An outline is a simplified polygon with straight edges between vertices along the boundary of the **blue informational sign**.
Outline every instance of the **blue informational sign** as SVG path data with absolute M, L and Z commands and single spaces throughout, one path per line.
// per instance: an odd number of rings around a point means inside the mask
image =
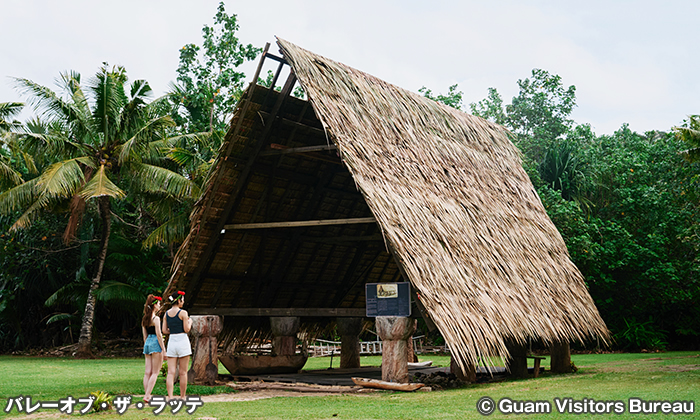
M 409 317 L 411 314 L 410 282 L 403 282 L 399 283 L 366 283 L 366 317 L 386 316 Z

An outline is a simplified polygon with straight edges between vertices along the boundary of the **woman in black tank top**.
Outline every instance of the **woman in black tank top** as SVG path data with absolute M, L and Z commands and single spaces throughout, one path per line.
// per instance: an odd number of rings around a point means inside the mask
M 144 401 L 146 403 L 150 402 L 151 394 L 157 380 L 162 364 L 165 346 L 163 342 L 163 337 L 160 326 L 160 318 L 156 315 L 160 309 L 162 298 L 151 294 L 147 298 L 144 308 L 144 315 L 142 321 L 142 331 L 144 342 L 145 369 L 143 383 L 145 392 Z
M 185 292 L 179 291 L 172 294 L 168 299 L 172 302 L 172 306 L 166 313 L 163 320 L 163 330 L 165 334 L 170 334 L 168 341 L 167 353 L 168 361 L 168 375 L 166 381 L 166 386 L 168 394 L 168 399 L 173 399 L 174 381 L 176 374 L 176 370 L 179 369 L 180 398 L 185 400 L 187 387 L 187 372 L 190 356 L 192 354 L 190 342 L 187 334 L 190 330 L 192 326 L 192 321 L 187 312 L 183 309 Z

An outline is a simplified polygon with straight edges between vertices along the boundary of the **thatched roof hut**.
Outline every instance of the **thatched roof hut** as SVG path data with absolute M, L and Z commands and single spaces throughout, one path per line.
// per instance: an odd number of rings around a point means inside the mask
M 278 39 L 284 58 L 265 55 L 291 67 L 290 77 L 280 92 L 252 84 L 240 102 L 206 190 L 191 217 L 191 232 L 177 254 L 169 289 L 186 290 L 191 313 L 215 313 L 231 316 L 297 315 L 304 316 L 361 316 L 364 312 L 364 283 L 410 281 L 420 300 L 425 316 L 432 320 L 459 359 L 476 363 L 478 358 L 492 355 L 507 356 L 506 340 L 542 339 L 546 342 L 608 336 L 608 332 L 561 237 L 544 210 L 505 128 L 430 100 Z M 289 96 L 297 79 L 308 97 L 308 102 Z

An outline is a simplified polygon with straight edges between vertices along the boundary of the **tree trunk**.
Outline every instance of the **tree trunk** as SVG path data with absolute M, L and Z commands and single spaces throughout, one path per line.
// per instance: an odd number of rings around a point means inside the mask
M 111 213 L 110 198 L 107 196 L 98 197 L 99 208 L 102 221 L 102 234 L 96 272 L 92 280 L 84 312 L 77 351 L 75 356 L 78 358 L 92 358 L 91 346 L 96 300 L 95 293 L 100 283 L 106 257 L 111 227 Z

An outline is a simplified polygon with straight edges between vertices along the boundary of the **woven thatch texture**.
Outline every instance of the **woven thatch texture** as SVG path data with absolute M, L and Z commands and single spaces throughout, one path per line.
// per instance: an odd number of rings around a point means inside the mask
M 340 153 L 414 287 L 418 290 L 422 302 L 458 359 L 475 363 L 482 357 L 508 355 L 504 342 L 513 339 L 521 342 L 530 337 L 552 342 L 558 340 L 580 340 L 594 336 L 608 337 L 608 332 L 589 294 L 579 271 L 570 260 L 565 244 L 546 212 L 521 164 L 520 157 L 504 128 L 429 100 L 349 67 L 317 55 L 279 38 L 279 44 L 319 117 L 338 147 Z

